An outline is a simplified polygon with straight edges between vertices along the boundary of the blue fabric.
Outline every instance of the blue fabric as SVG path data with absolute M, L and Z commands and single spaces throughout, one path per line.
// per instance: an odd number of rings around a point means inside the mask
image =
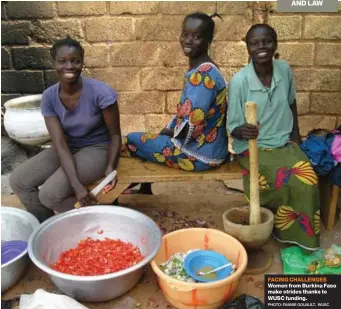
M 321 136 L 312 134 L 307 137 L 307 139 L 301 144 L 301 148 L 309 158 L 312 165 L 316 173 L 320 176 L 325 176 L 329 174 L 333 170 L 335 163 L 331 153 L 331 147 L 334 137 L 334 135 Z
M 183 152 L 189 156 L 192 156 L 203 163 L 222 164 L 225 160 L 227 156 L 227 136 L 226 127 L 227 92 L 225 80 L 218 68 L 211 63 L 203 63 L 198 67 L 188 71 L 185 75 L 185 85 L 177 109 L 177 113 L 167 126 L 169 128 L 174 129 L 174 135 L 171 141 Z M 180 133 L 187 132 L 184 138 Z
M 148 134 L 141 132 L 135 132 L 127 135 L 124 145 L 127 149 L 132 157 L 139 157 L 146 160 L 163 165 L 188 171 L 203 171 L 212 168 L 209 164 L 202 163 L 194 158 L 188 156 L 175 147 L 171 140 L 171 137 L 165 135 L 155 134 Z

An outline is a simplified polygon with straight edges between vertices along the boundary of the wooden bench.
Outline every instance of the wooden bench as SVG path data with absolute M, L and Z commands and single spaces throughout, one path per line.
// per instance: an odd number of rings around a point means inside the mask
M 142 160 L 137 158 L 126 158 L 120 158 L 119 165 L 117 169 L 118 178 L 118 182 L 115 188 L 106 194 L 99 194 L 97 198 L 101 204 L 106 203 L 111 203 L 117 199 L 126 189 L 131 183 L 147 183 L 188 181 L 200 181 L 221 180 L 219 181 L 241 179 L 242 177 L 242 170 L 237 162 L 226 163 L 218 168 L 203 172 L 187 172 L 182 170 L 171 168 Z M 96 184 L 95 184 L 89 188 L 93 188 Z
M 118 182 L 115 188 L 106 194 L 99 194 L 97 198 L 101 204 L 112 204 L 127 188 L 132 183 L 145 183 L 149 182 L 154 183 L 160 182 L 201 181 L 207 181 L 216 180 L 221 181 L 242 179 L 242 170 L 237 161 L 226 163 L 215 169 L 203 172 L 188 172 L 171 168 L 153 163 L 144 161 L 136 158 L 120 158 L 119 166 L 117 170 L 118 174 Z M 323 222 L 327 230 L 333 229 L 336 221 L 336 215 L 337 201 L 340 187 L 328 185 L 324 179 L 321 179 L 321 213 Z M 89 188 L 94 188 L 95 184 Z

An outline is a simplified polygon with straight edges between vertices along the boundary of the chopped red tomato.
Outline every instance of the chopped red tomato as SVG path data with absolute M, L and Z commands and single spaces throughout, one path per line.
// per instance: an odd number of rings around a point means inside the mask
M 85 276 L 102 275 L 116 272 L 132 266 L 139 262 L 144 258 L 141 254 L 139 248 L 130 243 L 126 243 L 119 240 L 115 240 L 107 238 L 103 240 L 94 240 L 90 237 L 85 240 L 81 240 L 76 248 L 70 249 L 62 253 L 55 264 L 50 265 L 52 269 L 65 273 L 75 275 Z

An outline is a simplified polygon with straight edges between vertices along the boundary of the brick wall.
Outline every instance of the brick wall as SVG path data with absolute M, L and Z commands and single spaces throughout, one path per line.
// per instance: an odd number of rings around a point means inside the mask
M 85 48 L 85 75 L 103 80 L 119 91 L 122 128 L 123 132 L 139 130 L 158 130 L 165 125 L 175 111 L 182 84 L 182 78 L 187 66 L 187 60 L 182 54 L 178 41 L 182 21 L 185 15 L 194 11 L 202 11 L 208 13 L 218 12 L 223 18 L 223 22 L 216 18 L 216 35 L 210 54 L 220 66 L 227 80 L 249 61 L 243 39 L 249 27 L 254 23 L 265 22 L 275 27 L 278 32 L 280 41 L 279 48 L 280 57 L 289 61 L 293 68 L 297 84 L 298 96 L 299 121 L 302 135 L 306 135 L 309 130 L 316 127 L 331 129 L 341 123 L 341 9 L 338 13 L 318 14 L 278 13 L 275 2 L 24 2 L 10 1 L 1 3 L 2 11 L 1 85 L 2 89 L 1 102 L 23 94 L 41 93 L 45 88 L 56 82 L 49 54 L 49 49 L 54 41 L 67 35 L 80 40 Z

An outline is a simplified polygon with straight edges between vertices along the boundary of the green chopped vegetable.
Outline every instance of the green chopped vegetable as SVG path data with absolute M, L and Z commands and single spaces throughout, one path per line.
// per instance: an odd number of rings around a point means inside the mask
M 163 272 L 173 278 L 179 280 L 187 282 L 193 282 L 191 283 L 197 282 L 187 274 L 184 268 L 184 262 L 185 258 L 188 254 L 197 250 L 199 249 L 193 249 L 186 252 L 182 252 L 176 253 L 172 256 L 166 262 L 161 264 L 160 267 Z

